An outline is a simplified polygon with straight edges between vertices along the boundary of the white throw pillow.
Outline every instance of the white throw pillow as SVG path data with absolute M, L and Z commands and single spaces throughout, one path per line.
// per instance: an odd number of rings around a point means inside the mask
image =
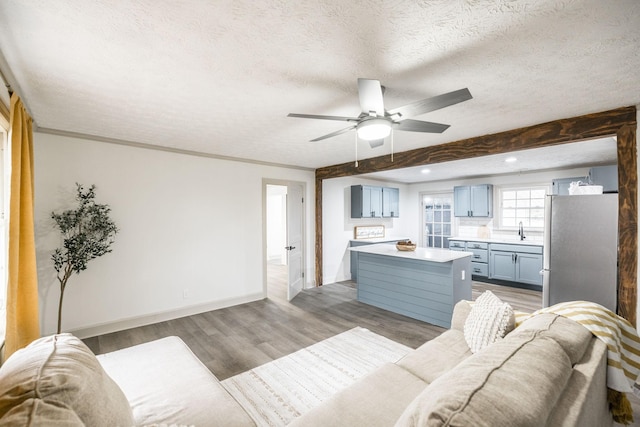
M 514 328 L 515 319 L 512 307 L 507 303 L 502 301 L 490 291 L 485 291 L 475 302 L 464 324 L 464 335 L 468 345 L 473 353 L 478 352 L 492 343 L 502 338 Z

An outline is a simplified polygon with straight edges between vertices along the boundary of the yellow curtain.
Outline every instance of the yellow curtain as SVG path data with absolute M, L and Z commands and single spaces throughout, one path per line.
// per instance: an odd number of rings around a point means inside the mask
M 11 98 L 9 136 L 11 147 L 11 182 L 9 228 L 9 239 L 6 330 L 4 358 L 8 358 L 12 353 L 40 337 L 38 293 L 33 211 L 34 201 L 33 141 L 32 120 L 19 97 L 14 93 Z

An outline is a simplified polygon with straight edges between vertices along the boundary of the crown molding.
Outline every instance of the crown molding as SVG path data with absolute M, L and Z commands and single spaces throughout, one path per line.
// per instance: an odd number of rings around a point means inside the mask
M 139 148 L 185 155 L 215 159 L 274 167 L 308 171 L 315 171 L 315 169 L 306 167 L 254 160 L 220 155 L 192 150 L 188 150 L 177 148 L 125 140 L 94 135 L 41 127 L 37 127 L 36 132 L 40 133 L 79 139 L 84 139 L 93 141 Z

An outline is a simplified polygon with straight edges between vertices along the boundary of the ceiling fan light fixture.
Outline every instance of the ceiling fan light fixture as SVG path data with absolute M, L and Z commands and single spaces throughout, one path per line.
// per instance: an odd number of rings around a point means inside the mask
M 391 126 L 388 120 L 382 119 L 369 119 L 371 120 L 366 120 L 358 124 L 357 129 L 357 133 L 359 138 L 365 140 L 377 140 L 386 138 L 391 132 Z

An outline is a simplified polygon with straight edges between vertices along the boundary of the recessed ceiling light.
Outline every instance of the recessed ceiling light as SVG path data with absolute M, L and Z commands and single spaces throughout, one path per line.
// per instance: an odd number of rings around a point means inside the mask
M 422 175 L 423 174 L 427 174 L 431 172 L 431 170 L 427 168 L 425 168 L 421 170 Z
M 515 157 L 509 157 L 505 159 L 505 162 L 508 163 L 513 163 L 517 161 L 517 158 Z

